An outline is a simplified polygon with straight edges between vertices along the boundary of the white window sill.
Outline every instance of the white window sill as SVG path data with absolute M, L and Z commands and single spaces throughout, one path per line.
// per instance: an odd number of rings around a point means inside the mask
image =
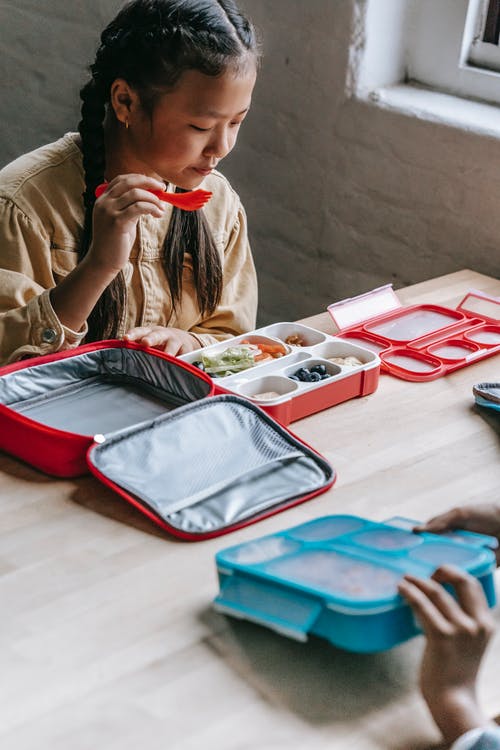
M 413 84 L 398 84 L 391 86 L 380 88 L 370 92 L 366 98 L 382 108 L 400 112 L 412 117 L 457 127 L 463 130 L 490 137 L 500 138 L 500 108 L 494 105 L 474 101 L 447 94 L 441 93 Z

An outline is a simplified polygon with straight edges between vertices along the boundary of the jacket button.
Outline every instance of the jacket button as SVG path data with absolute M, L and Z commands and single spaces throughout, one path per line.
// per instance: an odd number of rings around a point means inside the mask
M 47 328 L 43 330 L 41 338 L 44 343 L 48 343 L 50 344 L 54 343 L 57 337 L 57 334 L 55 330 L 50 328 Z

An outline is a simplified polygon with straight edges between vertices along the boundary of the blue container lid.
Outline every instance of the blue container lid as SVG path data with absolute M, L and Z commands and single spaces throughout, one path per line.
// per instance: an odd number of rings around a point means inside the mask
M 323 608 L 347 614 L 368 615 L 408 606 L 398 594 L 398 583 L 407 572 L 426 578 L 442 563 L 455 564 L 478 578 L 491 574 L 495 567 L 495 555 L 487 545 L 490 538 L 473 534 L 465 541 L 424 532 L 416 533 L 410 530 L 417 522 L 409 521 L 406 527 L 400 519 L 395 525 L 374 522 L 352 515 L 324 516 L 301 525 L 220 551 L 215 557 L 221 577 L 221 592 L 216 601 L 218 609 L 265 624 L 300 639 Z

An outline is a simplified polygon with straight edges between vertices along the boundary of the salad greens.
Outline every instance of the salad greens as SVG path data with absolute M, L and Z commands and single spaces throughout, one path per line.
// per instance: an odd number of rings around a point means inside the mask
M 256 364 L 255 357 L 260 351 L 255 345 L 235 345 L 224 350 L 217 354 L 203 354 L 201 358 L 206 372 L 210 375 L 216 375 L 221 376 L 230 375 L 248 369 Z

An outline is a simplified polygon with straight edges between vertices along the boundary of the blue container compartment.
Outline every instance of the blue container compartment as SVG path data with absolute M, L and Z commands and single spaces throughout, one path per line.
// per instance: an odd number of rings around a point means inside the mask
M 300 587 L 305 593 L 313 590 L 317 593 L 328 597 L 341 605 L 348 606 L 358 609 L 370 606 L 375 598 L 378 607 L 397 595 L 397 585 L 402 576 L 400 570 L 377 562 L 373 562 L 357 554 L 335 549 L 332 545 L 332 549 L 316 548 L 304 549 L 296 553 L 273 560 L 265 564 L 262 568 L 263 573 L 276 582 L 283 582 Z
M 361 547 L 373 550 L 388 552 L 399 552 L 419 546 L 422 542 L 422 538 L 418 535 L 410 531 L 384 527 L 372 527 L 365 531 L 350 536 L 351 541 Z
M 285 532 L 288 537 L 303 541 L 319 541 L 330 540 L 348 533 L 353 532 L 366 527 L 370 523 L 358 517 L 347 515 L 338 515 L 336 516 L 326 516 L 290 529 Z
M 487 547 L 493 550 L 497 549 L 499 545 L 497 537 L 464 530 L 458 529 L 453 531 L 439 532 L 438 539 L 448 538 L 475 546 L 482 546 Z M 395 527 L 411 532 L 414 527 L 422 524 L 419 521 L 405 517 L 395 516 L 385 520 L 383 523 Z
M 495 556 L 490 548 L 493 538 L 465 532 L 467 541 L 449 535 L 445 537 L 427 533 L 416 534 L 410 530 L 415 522 L 408 521 L 407 528 L 387 523 L 377 523 L 355 516 L 340 515 L 325 517 L 221 551 L 216 556 L 221 591 L 214 604 L 218 611 L 262 624 L 290 637 L 303 641 L 311 634 L 325 638 L 335 645 L 355 652 L 375 652 L 390 648 L 419 633 L 412 611 L 397 592 L 398 582 L 406 572 L 426 578 L 442 563 L 452 563 L 476 576 L 482 584 L 490 606 L 495 604 L 494 580 Z

